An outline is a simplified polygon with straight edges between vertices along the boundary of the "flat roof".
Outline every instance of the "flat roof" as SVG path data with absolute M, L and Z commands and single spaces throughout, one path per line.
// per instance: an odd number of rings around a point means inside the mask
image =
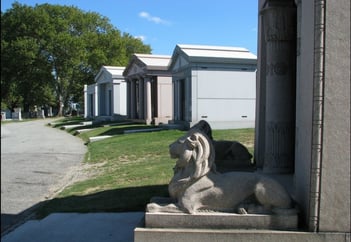
M 119 78 L 123 78 L 123 72 L 125 69 L 125 67 L 119 66 L 102 66 L 100 69 L 100 71 L 98 73 L 95 77 L 95 81 L 98 81 L 101 75 L 103 75 L 104 72 L 106 72 L 110 74 L 112 79 Z
M 197 45 L 178 44 L 177 47 L 183 52 L 190 57 L 207 57 L 222 58 L 243 59 L 257 59 L 257 56 L 250 52 L 248 49 L 240 47 L 219 46 Z
M 153 70 L 166 71 L 168 70 L 168 66 L 170 62 L 171 58 L 171 56 L 167 55 L 163 55 L 143 54 L 135 53 L 128 64 L 123 73 L 124 76 L 128 75 L 130 68 L 132 68 L 133 64 L 140 66 L 140 65 L 147 70 Z
M 171 56 L 165 55 L 161 55 L 143 54 L 133 54 L 148 67 L 164 67 L 168 66 Z
M 102 66 L 102 68 L 104 68 L 107 72 L 111 73 L 113 77 L 116 76 L 122 76 L 122 74 L 125 69 L 125 67 L 117 66 Z

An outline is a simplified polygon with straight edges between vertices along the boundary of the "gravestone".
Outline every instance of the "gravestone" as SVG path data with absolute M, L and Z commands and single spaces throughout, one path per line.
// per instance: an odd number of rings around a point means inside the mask
M 18 120 L 22 120 L 21 109 L 22 108 L 15 108 L 13 113 L 12 111 L 12 119 Z
M 1 112 L 1 120 L 4 121 L 6 120 L 6 112 Z
M 48 117 L 52 117 L 53 115 L 52 108 L 50 105 L 48 112 Z

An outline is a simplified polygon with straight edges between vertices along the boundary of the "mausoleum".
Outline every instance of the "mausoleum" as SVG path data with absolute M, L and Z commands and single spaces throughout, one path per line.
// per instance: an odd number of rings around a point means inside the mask
M 168 123 L 168 121 L 172 119 L 172 80 L 170 72 L 168 70 L 168 65 L 170 60 L 170 56 L 162 55 L 140 54 L 134 54 L 123 73 L 125 79 L 127 84 L 127 115 L 129 119 L 143 122 L 147 124 L 155 124 Z
M 182 124 L 185 128 L 189 128 L 200 120 L 205 120 L 209 122 L 214 129 L 243 128 L 255 127 L 255 107 L 256 85 L 256 71 L 257 57 L 248 50 L 244 48 L 217 46 L 191 45 L 177 45 L 174 50 L 169 68 L 172 73 L 173 90 L 174 100 L 174 123 L 178 124 Z
M 89 85 L 84 85 L 84 101 L 85 105 L 84 116 L 86 118 L 90 118 L 104 120 L 112 120 L 126 117 L 126 107 L 127 103 L 126 94 L 127 86 L 125 82 L 122 74 L 125 68 L 126 67 L 114 66 L 102 66 L 95 78 L 96 83 Z

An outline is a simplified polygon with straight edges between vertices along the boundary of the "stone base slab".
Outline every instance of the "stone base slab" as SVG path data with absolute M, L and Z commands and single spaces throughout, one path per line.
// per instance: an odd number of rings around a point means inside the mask
M 134 242 L 170 242 L 168 241 L 177 242 L 203 242 L 226 241 L 247 241 L 270 242 L 298 242 L 302 241 L 315 242 L 350 242 L 350 233 L 331 233 L 325 232 L 315 233 L 309 232 L 287 231 L 267 230 L 221 229 L 185 229 L 147 228 L 137 227 L 134 231 Z
M 153 213 L 145 212 L 145 228 L 188 228 L 195 229 L 193 228 L 202 229 L 258 229 L 281 230 L 297 230 L 298 226 L 298 218 L 297 214 L 291 215 L 282 215 L 250 214 L 241 215 L 243 214 L 209 212 L 205 213 L 190 214 L 180 213 Z

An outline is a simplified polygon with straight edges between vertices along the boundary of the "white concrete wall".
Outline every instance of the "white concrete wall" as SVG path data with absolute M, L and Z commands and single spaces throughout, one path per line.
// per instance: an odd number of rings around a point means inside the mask
M 95 100 L 95 90 L 96 84 L 90 84 L 92 85 L 87 85 L 86 90 L 86 95 L 87 97 L 85 101 L 85 111 L 86 109 L 85 117 L 93 117 L 94 115 L 94 113 L 91 113 L 92 108 L 91 106 L 90 99 L 90 95 L 93 95 L 93 97 Z M 95 103 L 95 102 L 93 99 L 93 103 Z M 93 109 L 94 110 L 95 110 L 94 106 Z
M 127 86 L 126 82 L 122 81 L 121 82 L 115 83 L 113 85 L 113 104 L 114 106 L 113 110 L 113 114 L 120 115 L 124 116 L 127 115 Z
M 166 123 L 173 118 L 173 96 L 172 81 L 172 77 L 165 77 L 159 76 L 158 78 L 157 76 L 158 88 L 157 86 L 158 95 L 157 93 L 158 99 L 158 122 L 161 122 Z
M 203 119 L 210 122 L 212 128 L 218 129 L 237 128 L 253 128 L 255 120 L 256 73 L 257 72 L 250 71 L 208 70 L 194 70 L 192 74 L 192 123 L 196 123 L 200 120 Z

